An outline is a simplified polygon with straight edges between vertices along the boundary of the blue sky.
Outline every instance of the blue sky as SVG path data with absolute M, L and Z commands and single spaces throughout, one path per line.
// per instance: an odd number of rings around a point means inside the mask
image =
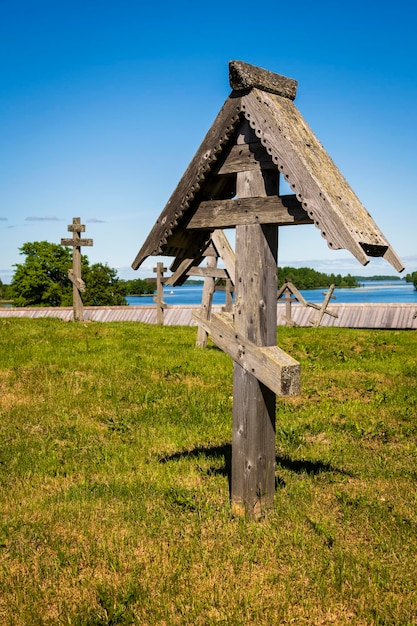
M 415 197 L 417 125 L 416 15 L 411 0 L 399 0 L 394 4 L 382 1 L 261 3 L 247 2 L 175 3 L 131 1 L 39 1 L 0 0 L 0 279 L 10 283 L 14 264 L 24 261 L 18 250 L 25 242 L 45 240 L 59 244 L 74 216 L 80 217 L 95 245 L 85 250 L 91 262 L 108 263 L 123 278 L 150 276 L 157 259 L 149 259 L 137 273 L 129 267 L 230 91 L 228 80 L 228 60 L 239 59 L 299 80 L 296 105 L 405 264 L 407 273 L 417 269 L 417 214 Z M 359 274 L 396 273 L 385 261 L 373 260 L 365 269 L 346 251 L 331 251 L 313 226 L 280 228 L 279 263 L 283 265 L 307 265 L 323 271 Z

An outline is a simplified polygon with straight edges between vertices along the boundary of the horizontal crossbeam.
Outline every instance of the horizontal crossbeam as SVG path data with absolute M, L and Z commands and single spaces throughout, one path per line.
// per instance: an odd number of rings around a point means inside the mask
M 93 246 L 93 239 L 85 239 L 81 238 L 77 239 L 68 239 L 65 238 L 61 239 L 61 245 L 66 246 L 78 247 L 85 246 Z
M 86 228 L 85 225 L 79 224 L 69 224 L 67 230 L 70 232 L 77 232 L 77 233 L 81 232 L 85 232 Z
M 279 226 L 302 224 L 312 224 L 313 222 L 294 195 L 280 196 L 274 196 L 251 198 L 245 198 L 230 200 L 218 200 L 202 201 L 188 224 L 186 229 L 214 229 L 232 228 L 238 225 L 263 224 L 275 224 Z
M 292 357 L 277 346 L 259 347 L 237 333 L 234 328 L 232 314 L 212 314 L 210 321 L 206 320 L 199 314 L 195 312 L 192 317 L 211 335 L 213 342 L 243 368 L 250 373 L 277 395 L 284 396 L 298 395 L 300 391 L 300 364 Z
M 225 279 L 230 277 L 229 276 L 226 270 L 221 268 L 201 267 L 193 267 L 187 271 L 187 276 L 197 276 L 206 277 L 221 278 Z

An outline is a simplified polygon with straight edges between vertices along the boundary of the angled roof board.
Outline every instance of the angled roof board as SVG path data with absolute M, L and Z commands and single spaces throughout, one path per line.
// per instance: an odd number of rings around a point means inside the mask
M 271 162 L 291 186 L 300 204 L 332 249 L 346 248 L 364 265 L 368 263 L 370 256 L 384 257 L 399 272 L 405 268 L 386 239 L 334 163 L 317 139 L 293 103 L 297 85 L 296 81 L 239 61 L 232 61 L 229 65 L 230 83 L 233 89 L 135 259 L 132 266 L 136 270 L 148 256 L 168 255 L 176 257 L 176 267 L 185 258 L 200 258 L 211 236 L 209 230 L 188 230 L 187 226 L 197 209 L 201 200 L 211 198 L 210 189 L 221 164 L 233 145 L 240 124 L 246 119 L 259 139 Z M 231 191 L 224 187 L 223 194 Z

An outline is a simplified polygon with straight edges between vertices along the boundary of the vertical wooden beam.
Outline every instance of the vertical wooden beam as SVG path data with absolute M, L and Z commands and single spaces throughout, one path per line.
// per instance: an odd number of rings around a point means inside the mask
M 233 513 L 257 520 L 273 503 L 275 488 L 275 421 L 276 401 L 275 394 L 239 365 L 235 363 L 234 370 L 231 492 Z M 254 224 L 236 227 L 236 261 L 234 326 L 237 332 L 259 346 L 271 346 L 276 344 L 277 319 L 277 262 L 278 230 L 276 226 Z M 237 197 L 262 197 L 277 192 L 277 177 L 270 179 L 267 173 L 260 170 L 237 173 Z M 239 141 L 247 141 L 251 132 L 248 127 Z
M 77 242 L 80 238 L 80 233 L 74 230 L 73 233 L 74 244 L 73 251 L 73 273 L 76 280 L 81 280 L 81 249 Z M 83 321 L 83 304 L 79 289 L 74 281 L 73 286 L 73 318 L 77 321 Z M 73 224 L 80 224 L 80 218 L 73 218 Z
M 163 283 L 164 285 L 163 275 L 167 270 L 167 269 L 162 262 L 158 262 L 156 268 L 153 268 L 153 270 L 157 275 L 157 294 L 154 300 L 156 302 L 157 314 L 157 324 L 162 325 L 164 324 L 164 310 L 165 304 L 163 300 Z
M 215 278 L 211 276 L 205 276 L 202 297 L 201 310 L 200 312 L 203 319 L 208 320 L 210 319 L 212 307 L 212 303 L 215 286 Z M 196 343 L 196 347 L 206 348 L 207 344 L 208 334 L 200 324 L 198 327 Z M 207 256 L 207 268 L 214 269 L 212 268 L 217 268 L 217 256 Z
M 233 284 L 231 280 L 232 279 L 226 279 L 225 290 L 225 304 L 224 311 L 227 312 L 232 312 L 233 308 L 233 296 L 232 296 L 234 288 Z

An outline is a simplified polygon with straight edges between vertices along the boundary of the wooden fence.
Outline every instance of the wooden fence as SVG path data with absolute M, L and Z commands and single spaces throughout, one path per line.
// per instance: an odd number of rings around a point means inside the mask
M 321 326 L 353 328 L 406 329 L 417 329 L 417 317 L 414 317 L 417 310 L 417 304 L 331 304 L 328 309 L 338 314 L 337 318 L 327 315 L 321 320 Z M 155 306 L 84 307 L 84 321 L 108 322 L 117 321 L 133 321 L 153 324 L 157 324 L 157 311 Z M 38 307 L 28 308 L 0 308 L 0 318 L 27 317 L 33 318 L 48 317 L 56 317 L 68 322 L 73 320 L 73 307 Z M 188 306 L 167 306 L 164 313 L 164 325 L 196 326 L 196 322 L 192 318 L 193 312 L 200 309 L 200 305 Z M 310 321 L 314 316 L 314 312 L 311 308 L 296 304 L 292 308 L 292 319 L 297 325 L 305 327 L 313 326 Z M 277 325 L 285 325 L 285 304 L 277 303 Z M 213 306 L 213 312 L 221 312 L 222 306 Z

